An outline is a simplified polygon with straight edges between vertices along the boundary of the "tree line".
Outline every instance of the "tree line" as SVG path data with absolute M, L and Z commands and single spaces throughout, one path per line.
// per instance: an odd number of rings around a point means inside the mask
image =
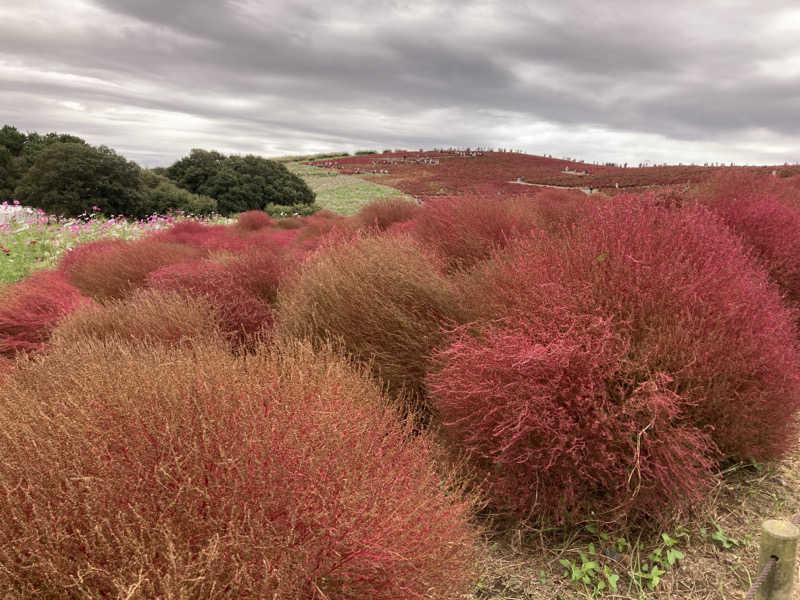
M 218 152 L 196 149 L 167 168 L 144 169 L 105 146 L 93 146 L 77 136 L 60 133 L 23 133 L 10 124 L 0 128 L 0 203 L 16 201 L 23 205 L 41 209 L 50 214 L 72 217 L 98 211 L 104 214 L 140 218 L 156 213 L 179 211 L 200 215 L 216 212 L 225 215 L 251 210 L 268 210 L 274 206 L 307 208 L 314 203 L 314 194 L 303 181 L 278 162 L 253 155 L 227 156 Z

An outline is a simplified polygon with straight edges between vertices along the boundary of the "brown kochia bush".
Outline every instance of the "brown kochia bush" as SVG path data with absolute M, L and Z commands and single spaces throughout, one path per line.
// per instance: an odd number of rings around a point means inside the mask
M 408 236 L 364 236 L 354 240 L 321 248 L 283 288 L 279 289 L 277 327 L 281 336 L 317 340 L 340 340 L 348 353 L 358 360 L 371 363 L 375 374 L 385 382 L 393 392 L 408 391 L 412 403 L 422 399 L 422 384 L 431 351 L 443 338 L 442 327 L 462 316 L 454 287 L 440 271 L 435 259 Z
M 331 599 L 461 598 L 472 582 L 477 539 L 468 522 L 473 503 L 449 477 L 436 475 L 431 444 L 425 437 L 412 437 L 393 412 L 385 407 L 376 386 L 328 351 L 316 353 L 301 345 L 236 359 L 219 346 L 199 344 L 191 348 L 148 347 L 87 341 L 19 366 L 0 392 L 0 595 L 17 598 L 55 598 L 70 594 L 90 598 L 232 598 Z
M 391 197 L 373 200 L 362 207 L 357 214 L 358 219 L 361 225 L 365 227 L 374 227 L 381 231 L 388 229 L 392 224 L 407 221 L 413 218 L 421 208 L 414 202 L 401 197 Z
M 146 238 L 138 241 L 121 241 L 114 243 L 94 243 L 71 250 L 62 259 L 59 266 L 73 285 L 86 295 L 100 301 L 123 298 L 136 288 L 142 287 L 148 274 L 165 265 L 187 262 L 198 257 L 203 252 L 187 245 Z
M 534 236 L 500 252 L 466 279 L 464 293 L 475 321 L 457 330 L 450 346 L 437 355 L 438 368 L 428 378 L 430 402 L 439 412 L 446 438 L 458 448 L 466 449 L 486 473 L 489 491 L 497 504 L 525 513 L 531 510 L 555 520 L 608 511 L 607 518 L 628 514 L 664 516 L 701 498 L 714 479 L 710 466 L 727 457 L 764 460 L 780 457 L 793 447 L 798 436 L 793 416 L 800 407 L 800 356 L 793 316 L 754 259 L 714 214 L 701 208 L 667 209 L 636 197 L 603 201 L 569 236 Z
M 20 352 L 39 351 L 48 341 L 52 331 L 58 321 L 78 308 L 91 302 L 66 280 L 62 273 L 52 270 L 40 270 L 23 279 L 0 290 L 0 355 L 13 356 Z
M 76 311 L 61 320 L 52 333 L 52 343 L 57 346 L 66 346 L 90 339 L 101 340 L 115 339 L 162 343 L 172 345 L 184 343 L 199 337 L 212 338 L 219 335 L 218 316 L 204 298 L 154 290 L 136 290 L 126 299 L 109 301 L 103 305 L 94 304 Z

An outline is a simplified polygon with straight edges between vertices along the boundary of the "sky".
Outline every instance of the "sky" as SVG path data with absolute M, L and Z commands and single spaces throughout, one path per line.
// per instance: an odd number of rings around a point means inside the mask
M 598 162 L 782 164 L 800 162 L 800 5 L 795 1 L 647 0 L 472 1 L 468 0 L 386 1 L 218 0 L 0 0 L 0 121 L 26 131 L 73 133 L 96 145 L 104 144 L 144 166 L 167 166 L 194 148 L 267 156 L 367 149 L 460 147 L 504 148 Z

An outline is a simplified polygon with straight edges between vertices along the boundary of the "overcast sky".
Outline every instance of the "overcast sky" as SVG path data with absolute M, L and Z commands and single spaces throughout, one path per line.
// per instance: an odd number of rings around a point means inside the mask
M 105 144 L 145 166 L 168 165 L 194 147 L 269 156 L 367 148 L 502 147 L 595 161 L 800 163 L 800 5 L 797 1 L 635 0 L 484 1 L 454 0 L 411 1 L 351 0 L 0 0 L 0 121 L 25 130 L 71 132 L 94 144 Z

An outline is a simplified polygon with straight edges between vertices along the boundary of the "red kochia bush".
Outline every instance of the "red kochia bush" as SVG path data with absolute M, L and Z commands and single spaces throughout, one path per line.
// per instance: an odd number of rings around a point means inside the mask
M 636 197 L 602 201 L 568 236 L 537 235 L 499 252 L 466 280 L 464 294 L 476 322 L 459 330 L 450 347 L 437 354 L 438 369 L 427 378 L 430 401 L 440 415 L 447 438 L 458 447 L 466 448 L 485 470 L 497 503 L 518 510 L 538 510 L 553 519 L 582 515 L 596 509 L 660 515 L 699 497 L 709 482 L 708 465 L 724 457 L 772 459 L 791 449 L 797 434 L 792 417 L 800 407 L 800 357 L 792 313 L 738 239 L 708 209 L 665 209 Z
M 226 261 L 213 261 L 205 259 L 187 263 L 166 266 L 152 273 L 148 279 L 148 286 L 154 289 L 202 296 L 207 299 L 220 320 L 221 331 L 233 336 L 240 345 L 264 327 L 271 326 L 273 313 L 270 303 L 275 299 L 280 270 L 277 260 L 265 254 L 258 258 L 254 257 L 234 259 Z
M 237 229 L 244 231 L 256 231 L 272 225 L 273 221 L 271 217 L 263 211 L 259 210 L 250 210 L 242 213 L 238 215 L 236 225 Z
M 495 248 L 502 247 L 512 238 L 535 227 L 534 215 L 525 209 L 524 200 L 498 198 L 487 196 L 427 197 L 413 220 L 413 230 L 415 237 L 441 255 L 445 260 L 449 270 L 466 269 L 489 257 Z
M 359 211 L 357 215 L 359 222 L 365 227 L 374 227 L 382 231 L 387 230 L 392 224 L 397 223 L 405 222 L 413 218 L 419 210 L 419 206 L 413 201 L 400 197 L 391 197 L 373 200 L 362 207 Z
M 472 501 L 435 471 L 433 447 L 424 436 L 414 438 L 386 406 L 375 386 L 329 352 L 315 353 L 302 346 L 237 359 L 216 345 L 199 344 L 191 348 L 133 347 L 110 341 L 56 350 L 44 360 L 21 365 L 3 386 L 0 413 L 0 594 L 15 598 L 56 598 L 71 590 L 85 598 L 280 598 L 284 600 L 458 599 L 469 593 L 472 582 L 477 537 L 468 524 Z
M 59 265 L 69 281 L 83 293 L 99 301 L 123 298 L 136 288 L 142 287 L 148 274 L 165 265 L 186 262 L 197 258 L 201 251 L 183 244 L 157 241 L 150 237 L 135 241 L 123 241 L 111 244 L 91 244 L 86 247 L 79 246 L 65 255 Z
M 775 193 L 762 193 L 743 193 L 737 197 L 723 198 L 711 202 L 712 207 L 755 253 L 770 275 L 793 304 L 800 307 L 800 225 L 800 204 L 790 204 Z
M 48 340 L 59 320 L 90 301 L 65 279 L 62 273 L 54 270 L 41 270 L 33 273 L 25 279 L 10 285 L 0 291 L 0 355 L 13 356 L 18 352 L 40 350 Z

